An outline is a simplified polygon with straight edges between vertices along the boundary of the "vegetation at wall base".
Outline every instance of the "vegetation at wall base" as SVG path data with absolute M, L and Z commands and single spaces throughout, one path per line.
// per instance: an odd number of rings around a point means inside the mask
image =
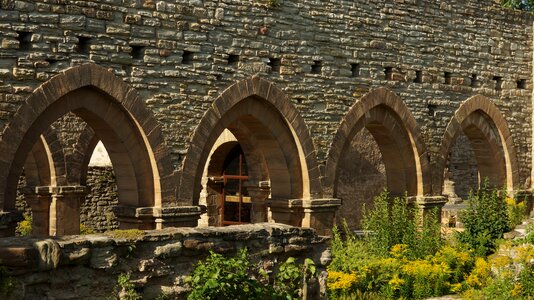
M 463 233 L 454 234 L 442 240 L 436 215 L 429 214 L 424 218 L 419 214 L 420 210 L 408 202 L 406 198 L 392 198 L 386 192 L 376 197 L 374 209 L 365 211 L 362 227 L 367 234 L 362 238 L 355 235 L 344 222 L 342 228 L 333 228 L 332 252 L 333 260 L 329 266 L 327 283 L 329 299 L 420 299 L 451 294 L 459 294 L 465 299 L 534 299 L 534 225 L 528 229 L 531 233 L 521 240 L 502 242 L 503 234 L 520 223 L 525 216 L 525 203 L 506 196 L 505 192 L 490 187 L 486 182 L 480 190 L 471 194 L 467 210 L 461 216 L 465 229 Z
M 521 10 L 533 12 L 534 10 L 534 0 L 501 0 L 500 2 L 502 6 L 508 8 Z
M 298 264 L 295 258 L 291 257 L 281 264 L 273 280 L 265 270 L 254 266 L 250 263 L 247 249 L 243 248 L 233 257 L 229 258 L 211 251 L 205 261 L 199 261 L 187 281 L 192 289 L 187 299 L 191 300 L 222 299 L 301 299 L 307 281 L 316 276 L 316 270 L 312 260 L 306 259 L 303 265 Z

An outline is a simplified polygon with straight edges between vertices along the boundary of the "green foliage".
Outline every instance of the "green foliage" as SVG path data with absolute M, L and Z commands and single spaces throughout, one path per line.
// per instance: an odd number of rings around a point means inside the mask
M 21 221 L 17 224 L 16 233 L 21 236 L 27 236 L 31 235 L 32 231 L 32 219 L 31 215 L 27 214 L 23 214 L 24 220 Z
M 421 258 L 436 252 L 442 244 L 440 233 L 440 225 L 435 211 L 431 212 L 424 216 L 422 216 L 416 206 L 409 204 L 406 196 L 402 198 L 398 197 L 391 199 L 386 190 L 374 199 L 374 209 L 369 211 L 364 209 L 364 215 L 362 221 L 362 227 L 367 232 L 366 241 L 377 255 L 387 255 L 392 247 L 398 244 L 404 244 L 408 246 L 409 252 L 409 256 L 415 258 Z
M 269 6 L 274 8 L 275 7 L 280 7 L 281 5 L 281 0 L 268 0 L 268 4 Z
M 461 221 L 464 225 L 464 231 L 458 234 L 458 239 L 470 247 L 479 256 L 485 256 L 494 252 L 497 244 L 497 240 L 502 238 L 504 233 L 508 231 L 510 227 L 505 198 L 505 193 L 490 187 L 486 179 L 482 188 L 475 193 L 470 194 L 467 209 L 460 214 Z
M 503 7 L 528 11 L 534 11 L 534 0 L 501 0 L 500 2 Z
M 135 285 L 131 282 L 129 273 L 120 273 L 117 279 L 117 286 L 119 290 L 119 296 L 118 298 L 122 300 L 138 300 L 142 299 L 141 295 L 135 290 Z
M 192 289 L 191 293 L 187 296 L 189 300 L 204 299 L 263 299 L 267 297 L 271 299 L 300 299 L 302 292 L 301 290 L 304 282 L 315 275 L 316 269 L 314 264 L 310 259 L 306 259 L 304 265 L 299 265 L 294 258 L 288 258 L 287 261 L 281 264 L 272 285 L 270 284 L 269 276 L 265 270 L 255 270 L 251 265 L 249 261 L 246 249 L 241 249 L 235 257 L 229 258 L 217 253 L 211 252 L 205 261 L 199 261 L 191 274 L 187 280 Z
M 512 229 L 516 227 L 517 225 L 521 224 L 524 219 L 525 219 L 527 212 L 526 201 L 518 201 L 515 199 L 510 197 L 506 197 L 505 200 L 506 203 L 507 213 L 509 221 L 509 228 Z
M 86 226 L 82 223 L 80 223 L 80 234 L 82 235 L 93 234 L 96 232 L 91 228 Z

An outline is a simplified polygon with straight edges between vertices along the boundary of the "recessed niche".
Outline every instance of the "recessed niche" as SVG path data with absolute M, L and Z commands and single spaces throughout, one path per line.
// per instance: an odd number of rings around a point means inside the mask
M 452 84 L 452 73 L 448 72 L 444 72 L 444 83 L 448 85 Z
M 385 79 L 388 80 L 392 80 L 393 78 L 393 67 L 385 67 L 384 69 Z
M 274 73 L 278 73 L 280 72 L 281 60 L 280 58 L 269 58 L 269 63 L 267 64 L 271 67 L 270 72 Z
M 89 54 L 90 50 L 91 42 L 91 38 L 89 37 L 78 36 L 78 42 L 76 50 L 78 53 L 85 54 Z
M 314 74 L 320 74 L 322 69 L 322 61 L 316 60 L 312 66 L 311 67 L 311 73 Z
M 351 76 L 354 77 L 359 77 L 360 75 L 360 64 L 358 63 L 352 63 L 351 66 Z
M 182 64 L 192 64 L 193 62 L 194 56 L 194 52 L 190 51 L 184 50 L 182 56 Z
M 495 90 L 502 90 L 502 77 L 498 76 L 494 76 L 493 79 L 495 82 Z
M 145 47 L 143 46 L 132 45 L 131 48 L 132 48 L 131 55 L 134 60 L 142 60 L 144 59 Z
M 413 81 L 415 83 L 422 83 L 422 71 L 418 70 L 416 71 L 415 72 L 415 77 Z
M 229 54 L 228 57 L 228 63 L 229 65 L 233 65 L 233 66 L 237 65 L 240 59 L 239 55 L 231 54 Z
M 526 79 L 521 79 L 517 80 L 517 88 L 520 89 L 526 89 Z
M 19 42 L 19 49 L 24 51 L 32 49 L 31 48 L 31 44 L 32 32 L 20 31 L 18 33 L 17 31 L 18 36 L 17 38 Z

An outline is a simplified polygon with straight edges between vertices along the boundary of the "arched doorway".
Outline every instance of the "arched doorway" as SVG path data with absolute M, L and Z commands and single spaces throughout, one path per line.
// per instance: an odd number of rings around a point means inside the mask
M 182 166 L 182 176 L 178 199 L 194 205 L 199 203 L 205 166 L 215 153 L 217 141 L 225 131 L 229 131 L 242 149 L 243 157 L 247 164 L 247 190 L 252 202 L 252 217 L 253 222 L 265 220 L 266 210 L 266 203 L 268 196 L 274 221 L 302 226 L 302 210 L 294 212 L 290 206 L 290 199 L 308 200 L 312 197 L 320 197 L 322 193 L 315 153 L 309 133 L 303 120 L 286 96 L 272 84 L 255 76 L 231 86 L 220 95 L 206 113 L 192 136 L 189 149 Z
M 15 207 L 16 184 L 29 153 L 45 129 L 50 127 L 52 123 L 68 113 L 73 113 L 87 123 L 108 150 L 116 171 L 119 194 L 119 201 L 122 207 L 119 211 L 122 228 L 156 228 L 154 214 L 139 214 L 139 208 L 148 207 L 161 207 L 164 201 L 171 202 L 173 191 L 171 186 L 160 182 L 171 178 L 172 167 L 164 149 L 163 141 L 157 122 L 138 97 L 135 91 L 107 70 L 92 64 L 87 64 L 64 71 L 39 87 L 34 92 L 21 107 L 7 127 L 0 142 L 0 148 L 4 156 L 0 165 L 8 171 L 0 175 L 0 202 L 4 213 L 13 212 Z M 71 220 L 68 216 L 79 216 L 79 199 L 84 189 L 80 184 L 67 186 L 49 186 L 51 207 L 50 218 L 60 218 L 63 225 L 55 234 L 76 233 L 79 229 L 79 221 Z
M 428 159 L 416 121 L 408 109 L 398 96 L 384 88 L 379 88 L 368 93 L 353 105 L 341 123 L 330 148 L 326 165 L 325 184 L 325 190 L 334 197 L 342 197 L 343 203 L 339 218 L 345 218 L 352 228 L 358 228 L 360 223 L 363 204 L 370 206 L 374 197 L 384 188 L 394 195 L 400 196 L 406 194 L 412 197 L 421 197 L 430 194 Z M 365 184 L 366 172 L 355 172 L 354 168 L 361 169 L 374 170 L 378 179 L 383 181 L 384 186 L 369 186 L 374 192 L 363 198 L 356 193 L 343 193 L 347 186 L 358 184 Z M 356 177 L 345 180 L 343 174 L 352 172 Z
M 506 187 L 511 194 L 518 181 L 518 173 L 517 160 L 510 132 L 506 121 L 498 109 L 490 100 L 483 96 L 477 95 L 465 101 L 459 108 L 447 126 L 441 145 L 438 160 L 438 176 L 435 181 L 436 190 L 453 197 L 459 193 L 454 190 L 456 183 L 452 181 L 454 169 L 454 147 L 458 139 L 462 139 L 469 141 L 469 146 L 463 146 L 470 151 L 463 149 L 464 159 L 471 152 L 469 163 L 474 166 L 476 165 L 477 177 L 472 187 L 478 188 L 483 180 L 487 180 L 493 187 Z M 468 178 L 461 178 L 456 175 L 456 180 L 473 181 Z

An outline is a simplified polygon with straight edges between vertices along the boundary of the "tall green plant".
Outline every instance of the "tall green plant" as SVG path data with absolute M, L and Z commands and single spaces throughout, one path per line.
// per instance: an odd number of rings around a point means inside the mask
M 476 192 L 470 194 L 467 209 L 460 213 L 460 217 L 464 227 L 464 231 L 458 234 L 459 240 L 469 246 L 474 251 L 477 256 L 485 256 L 494 252 L 496 247 L 497 240 L 502 238 L 504 233 L 510 230 L 506 204 L 505 201 L 506 193 L 490 186 L 486 179 L 482 187 Z
M 440 228 L 436 212 L 430 212 L 423 216 L 420 209 L 415 205 L 409 203 L 407 197 L 395 197 L 392 200 L 386 190 L 374 199 L 374 209 L 370 210 L 364 209 L 364 215 L 362 221 L 362 226 L 366 233 L 366 240 L 375 253 L 382 256 L 387 256 L 390 250 L 394 245 L 401 244 L 407 245 L 410 251 L 409 256 L 416 258 L 422 258 L 437 251 L 441 245 Z

